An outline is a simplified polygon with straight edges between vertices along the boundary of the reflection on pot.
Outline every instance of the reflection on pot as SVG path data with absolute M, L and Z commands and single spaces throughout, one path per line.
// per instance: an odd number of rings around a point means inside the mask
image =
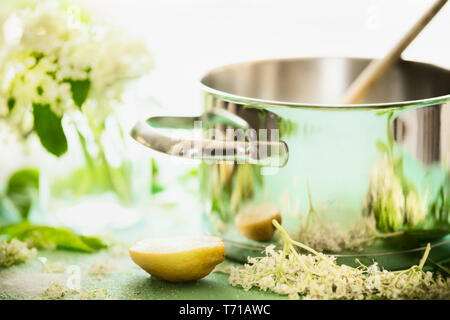
M 401 114 L 392 122 L 391 130 L 394 140 L 410 153 L 416 157 L 424 164 L 429 166 L 436 163 L 440 163 L 445 166 L 449 167 L 450 147 L 450 108 L 445 106 L 432 106 L 411 110 Z
M 239 114 L 239 106 L 233 105 L 234 112 L 257 128 L 264 126 L 280 130 L 280 134 L 290 147 L 290 158 L 288 166 L 296 165 L 296 170 L 289 171 L 289 179 L 283 178 L 284 169 L 273 175 L 264 175 L 264 168 L 250 164 L 238 164 L 230 162 L 212 164 L 202 163 L 201 193 L 206 205 L 204 209 L 212 225 L 212 232 L 228 240 L 253 245 L 261 242 L 249 237 L 240 227 L 235 225 L 235 217 L 246 211 L 253 211 L 265 202 L 280 208 L 283 218 L 283 224 L 295 239 L 319 251 L 334 253 L 382 252 L 388 249 L 393 250 L 416 248 L 426 241 L 436 241 L 450 232 L 449 209 L 449 173 L 438 161 L 428 166 L 394 142 L 395 135 L 388 129 L 399 125 L 400 119 L 395 112 L 377 113 L 349 113 L 345 116 L 349 122 L 360 121 L 362 126 L 370 125 L 374 130 L 374 136 L 357 141 L 352 130 L 330 126 L 334 119 L 324 114 L 304 111 L 301 121 L 288 121 L 274 112 L 247 107 Z M 340 184 L 345 191 L 345 183 L 357 183 L 358 193 L 336 193 L 336 186 Z M 369 166 L 363 167 L 351 163 L 352 159 L 361 162 L 361 156 L 353 156 L 366 150 Z M 353 180 L 335 181 L 338 174 L 330 175 L 330 167 L 337 171 L 346 172 Z M 324 160 L 319 158 L 323 151 L 336 145 L 340 146 Z M 262 229 L 266 211 L 253 216 L 255 226 L 259 222 Z M 364 149 L 358 149 L 349 154 L 344 149 L 364 145 Z M 265 240 L 262 244 L 266 245 L 268 240 L 277 244 L 277 238 Z M 402 118 L 409 113 L 399 113 Z M 428 140 L 425 146 L 433 142 Z

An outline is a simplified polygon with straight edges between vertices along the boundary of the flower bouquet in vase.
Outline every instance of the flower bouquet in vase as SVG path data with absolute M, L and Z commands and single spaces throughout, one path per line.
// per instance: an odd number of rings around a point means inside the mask
M 144 44 L 133 40 L 122 31 L 97 20 L 77 6 L 51 1 L 39 2 L 14 11 L 7 15 L 1 25 L 3 34 L 0 49 L 0 124 L 10 137 L 14 137 L 16 143 L 30 150 L 41 149 L 46 151 L 28 151 L 28 157 L 33 160 L 28 173 L 18 177 L 24 186 L 15 197 L 8 197 L 9 188 L 5 187 L 3 193 L 22 218 L 27 218 L 34 209 L 36 219 L 49 223 L 67 224 L 76 229 L 92 230 L 127 226 L 136 222 L 138 210 L 132 209 L 140 206 L 150 193 L 152 162 L 128 141 L 127 122 L 133 123 L 133 114 L 139 117 L 139 110 L 134 106 L 125 105 L 124 92 L 129 91 L 131 80 L 142 79 L 151 71 L 152 59 Z M 30 194 L 38 195 L 38 203 L 30 199 Z M 20 201 L 30 202 L 28 206 L 21 205 Z

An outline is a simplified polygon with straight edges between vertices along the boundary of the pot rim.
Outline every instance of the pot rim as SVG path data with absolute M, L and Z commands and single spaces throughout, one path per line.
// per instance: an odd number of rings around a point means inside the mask
M 305 103 L 278 101 L 254 98 L 229 93 L 215 89 L 202 82 L 211 74 L 233 66 L 274 61 L 304 60 L 321 59 L 346 59 L 370 61 L 375 58 L 354 57 L 346 56 L 314 56 L 312 57 L 290 57 L 266 59 L 243 61 L 225 65 L 212 69 L 202 76 L 199 82 L 201 90 L 206 93 L 210 93 L 223 100 L 246 105 L 250 105 L 256 108 L 277 107 L 281 107 L 305 109 L 336 110 L 370 110 L 387 111 L 401 109 L 405 109 L 409 107 L 420 107 L 432 105 L 443 104 L 450 101 L 450 93 L 440 96 L 422 99 L 391 102 L 355 104 L 327 104 Z M 413 63 L 439 69 L 450 72 L 450 69 L 432 63 L 428 63 L 414 60 L 405 60 L 401 59 L 401 62 Z

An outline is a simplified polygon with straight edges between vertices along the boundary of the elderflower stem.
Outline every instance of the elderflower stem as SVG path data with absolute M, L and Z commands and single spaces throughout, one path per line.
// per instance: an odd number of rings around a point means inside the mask
M 428 257 L 429 253 L 431 249 L 431 247 L 430 243 L 427 243 L 427 245 L 423 256 L 421 260 L 420 259 L 419 268 L 422 269 Z
M 301 243 L 291 239 L 292 243 L 293 244 L 305 250 L 310 252 L 315 255 L 319 257 L 321 257 L 321 254 L 313 249 Z
M 283 272 L 282 267 L 283 269 L 284 260 L 286 256 L 288 253 L 288 248 L 289 246 L 287 242 L 283 239 L 284 242 L 282 255 L 280 263 L 277 269 L 277 273 L 278 277 L 282 277 L 283 276 Z
M 307 182 L 307 189 L 309 205 L 309 208 L 306 219 L 306 227 L 307 229 L 309 225 L 314 214 L 315 217 L 320 219 L 320 217 L 318 216 L 316 211 L 313 205 L 311 191 L 310 183 L 308 179 Z
M 311 248 L 299 242 L 293 240 L 288 234 L 274 218 L 272 221 L 272 222 L 275 227 L 280 233 L 283 239 L 284 243 L 293 244 L 317 256 L 321 256 L 320 255 L 318 252 Z
M 315 273 L 311 270 L 310 270 L 301 258 L 297 251 L 295 249 L 292 245 L 291 243 L 289 246 L 289 247 L 294 255 L 295 255 L 298 261 L 300 262 L 304 269 L 310 273 Z
M 362 263 L 359 259 L 358 260 L 356 257 L 355 262 L 359 264 L 359 265 L 356 269 L 362 268 L 363 270 L 367 270 L 368 267 Z
M 428 257 L 431 247 L 430 243 L 427 243 L 427 245 L 424 254 L 421 259 L 419 265 L 417 265 L 413 266 L 408 269 L 399 271 L 397 271 L 398 273 L 395 279 L 395 281 L 393 281 L 393 286 L 395 286 L 400 278 L 401 275 L 411 271 L 412 270 L 416 269 L 422 270 L 423 267 Z
M 313 206 L 311 191 L 309 179 L 307 182 L 307 188 L 309 204 L 310 208 L 309 209 L 310 212 L 315 212 L 315 210 Z

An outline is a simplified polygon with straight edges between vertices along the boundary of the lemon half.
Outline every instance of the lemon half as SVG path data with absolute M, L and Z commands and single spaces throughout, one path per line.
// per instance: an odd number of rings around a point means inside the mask
M 181 282 L 194 281 L 202 278 L 209 274 L 214 268 L 218 264 L 224 261 L 225 257 L 225 250 L 223 240 L 217 237 L 173 237 L 171 238 L 163 238 L 147 239 L 136 242 L 129 250 L 130 256 L 135 263 L 151 275 L 157 278 L 171 282 Z

